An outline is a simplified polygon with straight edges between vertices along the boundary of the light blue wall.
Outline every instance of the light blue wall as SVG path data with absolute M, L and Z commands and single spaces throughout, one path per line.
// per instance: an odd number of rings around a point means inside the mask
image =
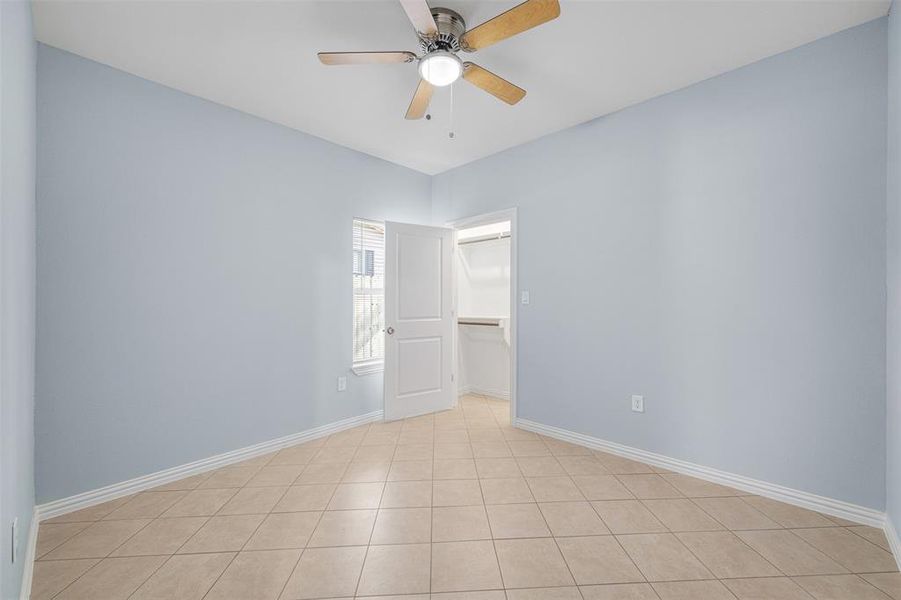
M 16 0 L 0 2 L 0 541 L 0 595 L 4 600 L 18 597 L 34 500 L 34 416 L 35 162 L 35 42 L 33 37 L 30 3 Z M 10 525 L 18 517 L 19 529 L 18 559 L 16 565 L 11 563 Z
M 882 19 L 437 176 L 433 181 L 434 222 L 519 206 L 519 287 L 531 291 L 531 304 L 519 310 L 519 416 L 723 470 L 879 509 L 885 502 L 885 241 L 886 21 Z M 645 395 L 646 414 L 630 413 L 630 394 Z
M 351 362 L 351 223 L 353 217 L 427 222 L 430 212 L 430 177 L 44 46 L 38 46 L 38 260 L 37 495 L 41 503 L 381 408 L 381 376 L 357 377 L 347 373 Z M 349 375 L 348 392 L 336 392 L 338 375 Z
M 886 511 L 897 531 L 901 526 L 901 6 L 897 1 L 893 4 L 888 20 L 888 108 L 887 213 L 888 217 L 887 266 L 887 468 L 886 484 L 887 490 Z

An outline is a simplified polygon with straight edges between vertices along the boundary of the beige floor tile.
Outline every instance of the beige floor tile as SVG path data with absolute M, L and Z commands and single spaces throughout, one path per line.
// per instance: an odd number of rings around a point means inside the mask
M 429 460 L 411 460 L 395 461 L 391 464 L 387 478 L 388 481 L 412 481 L 431 480 L 433 477 L 433 462 L 430 458 Z
M 811 595 L 818 600 L 887 600 L 889 597 L 881 591 L 856 575 L 828 575 L 824 576 L 793 577 L 793 579 Z
M 90 522 L 83 522 L 79 523 L 41 523 L 38 529 L 38 535 L 35 552 L 35 556 L 39 558 L 46 554 L 89 526 Z
M 672 532 L 690 531 L 712 531 L 721 530 L 725 528 L 690 500 L 686 499 L 659 499 L 655 500 L 644 500 L 643 504 Z
M 272 452 L 261 455 L 235 463 L 230 466 L 239 467 L 247 467 L 260 468 L 267 465 L 275 456 L 278 452 Z
M 639 534 L 617 536 L 618 540 L 646 578 L 650 581 L 672 581 L 710 579 L 714 578 L 710 571 L 700 563 L 682 543 L 672 534 Z
M 514 457 L 551 456 L 551 452 L 543 441 L 537 440 L 508 440 L 508 444 Z
M 431 600 L 504 600 L 508 598 L 503 590 L 491 590 L 489 591 L 455 592 L 447 592 L 435 594 L 431 594 Z M 396 600 L 408 600 L 408 597 L 393 599 Z M 383 600 L 381 598 L 377 600 Z
M 524 588 L 570 586 L 575 583 L 554 539 L 545 539 L 523 539 L 495 540 L 495 546 L 505 588 Z
M 818 513 L 759 496 L 748 496 L 741 499 L 780 525 L 787 528 L 822 527 L 834 526 L 832 522 Z
M 477 540 L 492 539 L 486 511 L 483 505 L 471 506 L 437 507 L 432 509 L 432 542 L 440 542 Z
M 351 462 L 344 474 L 342 482 L 347 483 L 364 483 L 383 482 L 387 479 L 390 463 L 386 461 L 355 461 Z
M 239 490 L 238 488 L 228 488 L 224 489 L 199 489 L 191 491 L 161 515 L 167 517 L 212 516 L 222 508 Z
M 131 556 L 170 555 L 174 553 L 192 536 L 201 528 L 208 518 L 204 517 L 180 517 L 176 518 L 162 518 L 154 520 L 114 551 L 110 556 Z
M 501 439 L 497 441 L 474 441 L 471 443 L 474 457 L 479 458 L 495 458 L 512 457 L 512 453 L 507 443 L 503 439 L 502 435 L 498 431 L 498 435 Z
M 268 466 L 285 465 L 305 465 L 310 462 L 319 449 L 303 445 L 286 448 L 279 451 L 268 464 Z
M 347 546 L 368 545 L 377 514 L 377 510 L 343 510 L 339 511 L 328 511 L 322 514 L 321 518 L 308 543 L 308 547 Z
M 522 474 L 515 459 L 511 458 L 476 458 L 475 462 L 479 478 L 520 478 Z
M 247 487 L 240 490 L 218 511 L 217 515 L 261 514 L 270 512 L 284 495 L 287 491 L 288 487 Z
M 187 491 L 195 489 L 209 477 L 210 473 L 207 472 L 176 480 L 153 488 L 148 491 L 153 491 L 157 492 L 162 491 Z
M 573 480 L 588 500 L 619 500 L 634 499 L 634 495 L 613 475 L 588 475 L 584 476 L 573 476 Z
M 843 567 L 789 531 L 742 531 L 734 533 L 786 575 L 808 575 L 839 574 L 847 572 Z
M 889 544 L 883 531 L 880 529 L 873 527 L 856 525 L 848 528 L 848 530 L 878 546 L 887 551 L 891 551 Z
M 446 429 L 436 429 L 434 437 L 434 441 L 436 448 L 436 457 L 438 456 L 437 447 L 442 445 L 441 458 L 451 458 L 456 457 L 460 458 L 467 457 L 467 454 L 471 453 L 470 440 L 464 423 L 461 421 L 456 428 Z M 447 446 L 456 446 L 456 448 L 444 448 Z
M 430 591 L 430 544 L 425 544 L 399 545 L 374 545 L 369 547 L 365 561 L 357 592 L 358 596 L 371 596 L 393 594 L 415 594 Z
M 388 481 L 385 485 L 380 507 L 385 508 L 426 507 L 431 506 L 432 494 L 432 481 L 415 481 L 393 482 Z
M 516 478 L 510 478 L 484 479 L 480 480 L 484 500 L 486 504 L 502 504 L 532 502 L 534 498 L 528 485 L 525 479 L 518 477 Z
M 481 489 L 478 480 L 438 480 L 433 482 L 433 491 L 432 506 L 455 506 L 478 505 L 483 504 Z
M 114 510 L 132 499 L 134 495 L 124 497 L 112 500 L 55 517 L 42 522 L 42 524 L 49 524 L 79 522 L 91 522 L 100 520 Z
M 553 477 L 531 477 L 526 479 L 533 496 L 537 502 L 576 501 L 580 501 L 585 499 L 579 489 L 570 477 L 566 476 L 555 476 Z
M 486 507 L 493 538 L 497 539 L 512 538 L 527 538 L 550 537 L 551 533 L 537 504 L 531 503 L 529 504 L 516 504 L 490 505 Z
M 692 581 L 688 582 L 674 582 L 654 583 L 653 587 L 662 600 L 735 600 L 733 595 L 720 581 Z
M 782 575 L 777 569 L 738 538 L 732 532 L 703 532 L 681 533 L 676 534 L 680 541 L 718 578 L 768 577 Z
M 213 516 L 179 550 L 178 554 L 208 552 L 227 552 L 240 550 L 263 521 L 265 515 L 236 515 L 232 516 Z
M 582 446 L 559 440 L 551 439 L 545 439 L 544 441 L 548 448 L 554 456 L 562 457 L 563 456 L 592 456 L 592 451 L 588 448 Z
M 208 478 L 199 485 L 198 489 L 231 488 L 237 488 L 242 487 L 257 473 L 259 469 L 255 467 L 225 467 L 212 472 Z
M 326 447 L 349 446 L 359 446 L 369 429 L 369 425 L 364 425 L 330 435 L 326 440 L 324 446 Z
M 266 550 L 297 549 L 305 547 L 318 523 L 322 512 L 295 512 L 293 513 L 273 513 L 267 516 L 245 546 L 244 550 Z
M 138 494 L 128 502 L 117 508 L 105 517 L 104 520 L 136 519 L 156 518 L 189 493 L 185 491 L 173 491 L 171 492 L 143 492 Z
M 376 483 L 351 483 L 338 485 L 328 507 L 329 510 L 364 509 L 374 509 L 379 507 L 384 485 L 381 481 Z
M 859 523 L 852 521 L 839 517 L 823 513 L 820 513 L 820 515 L 829 520 L 832 524 L 844 527 L 850 527 L 857 526 Z
M 470 440 L 473 444 L 480 443 L 505 443 L 505 439 L 499 427 L 484 428 L 469 428 Z M 512 457 L 512 453 L 507 455 Z M 475 454 L 475 445 L 473 449 Z
M 263 467 L 245 484 L 249 487 L 272 486 L 289 486 L 294 482 L 304 469 L 303 465 L 276 465 Z
M 241 552 L 227 568 L 203 600 L 276 600 L 298 561 L 302 550 L 266 550 L 268 551 Z
M 400 462 L 414 460 L 419 460 L 432 461 L 434 452 L 434 445 L 430 442 L 428 443 L 418 443 L 402 445 L 397 446 L 393 460 L 396 462 Z
M 611 501 L 594 501 L 592 505 L 611 532 L 617 534 L 658 533 L 667 532 L 666 528 L 639 500 L 613 500 Z
M 357 451 L 357 446 L 327 446 L 321 448 L 311 461 L 312 464 L 347 463 L 352 460 Z
M 443 459 L 434 461 L 434 479 L 477 479 L 478 477 L 474 460 L 472 459 Z
M 871 584 L 878 588 L 894 600 L 901 600 L 901 574 L 897 573 L 877 573 L 873 574 L 865 574 L 860 576 Z
M 537 456 L 533 457 L 518 457 L 515 459 L 522 474 L 527 477 L 554 476 L 566 475 L 566 472 L 556 458 L 552 456 Z
M 644 582 L 644 577 L 614 537 L 609 536 L 572 537 L 556 539 L 558 546 L 577 584 L 582 585 Z
M 554 537 L 600 535 L 610 534 L 609 530 L 598 516 L 596 512 L 588 502 L 554 502 L 540 504 L 540 509 Z
M 83 558 L 102 558 L 107 556 L 119 546 L 151 522 L 149 519 L 137 519 L 133 520 L 99 521 L 92 524 L 47 554 L 43 558 L 49 560 Z
M 273 512 L 321 511 L 326 509 L 337 486 L 336 484 L 315 484 L 313 485 L 300 485 L 290 487 L 275 506 Z
M 792 530 L 794 533 L 853 573 L 897 571 L 897 565 L 892 554 L 867 541 L 846 529 L 837 527 Z
M 734 530 L 779 529 L 780 525 L 747 503 L 742 498 L 734 497 L 726 498 L 698 498 L 693 501 L 710 515 L 729 529 Z
M 586 456 L 559 456 L 556 458 L 566 473 L 570 475 L 604 475 L 609 473 L 605 467 L 592 455 Z
M 642 583 L 636 584 L 620 584 L 579 587 L 584 600 L 659 600 L 659 597 L 654 591 L 650 584 Z
M 611 474 L 631 474 L 654 473 L 653 467 L 637 461 L 602 452 L 595 452 L 594 455 L 605 467 Z
M 430 508 L 402 508 L 398 509 L 382 509 L 378 512 L 370 543 L 374 545 L 401 544 L 416 544 L 429 543 L 431 539 L 431 528 L 432 516 Z
M 294 485 L 320 484 L 329 483 L 339 483 L 341 480 L 349 462 L 343 463 L 322 463 L 316 464 L 312 463 L 307 465 L 302 473 L 295 481 Z
M 457 542 L 433 543 L 431 547 L 432 552 L 431 571 L 431 589 L 433 593 L 438 592 L 481 590 L 499 589 L 503 587 L 494 546 L 491 541 L 464 541 Z
M 154 556 L 148 557 L 109 558 L 103 560 L 62 591 L 56 598 L 62 600 L 125 600 L 166 561 L 166 557 Z
M 784 577 L 768 578 L 738 579 L 724 580 L 723 582 L 739 600 L 811 600 L 811 596 L 789 578 Z
M 744 494 L 738 490 L 696 478 L 687 475 L 671 473 L 662 475 L 663 478 L 687 497 L 695 498 L 708 497 L 732 497 Z
M 80 559 L 76 560 L 42 561 L 34 563 L 33 579 L 30 600 L 49 600 L 99 562 L 101 559 Z
M 501 432 L 507 442 L 522 440 L 538 440 L 540 439 L 538 435 L 532 432 L 526 431 L 509 426 L 501 426 Z
M 665 480 L 661 475 L 655 474 L 624 474 L 622 475 L 617 475 L 617 479 L 637 498 L 642 499 L 679 498 L 683 497 L 683 494 Z
M 396 452 L 397 446 L 393 444 L 388 445 L 364 446 L 358 448 L 353 457 L 352 462 L 359 461 L 374 461 L 390 463 L 394 458 Z
M 582 600 L 582 597 L 577 587 L 558 587 L 556 588 L 515 589 L 507 591 L 507 600 Z
M 377 446 L 389 444 L 396 444 L 399 437 L 400 430 L 398 429 L 393 431 L 370 431 L 363 439 L 361 443 L 361 447 L 372 446 Z
M 281 600 L 296 600 L 352 597 L 356 590 L 367 549 L 364 545 L 355 547 L 329 548 L 311 548 L 304 551 L 281 596 Z
M 440 441 L 436 438 L 434 457 L 436 460 L 470 458 L 473 458 L 471 446 L 467 440 L 465 443 L 444 443 Z

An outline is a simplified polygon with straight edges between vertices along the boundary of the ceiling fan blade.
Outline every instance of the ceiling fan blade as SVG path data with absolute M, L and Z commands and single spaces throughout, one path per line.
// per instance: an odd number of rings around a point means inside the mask
M 414 53 L 406 51 L 387 51 L 383 52 L 322 52 L 318 53 L 318 57 L 321 62 L 326 65 L 378 64 L 403 63 L 412 62 L 417 58 Z
M 510 105 L 518 103 L 526 94 L 525 90 L 509 82 L 497 75 L 471 62 L 466 62 L 464 65 L 463 78 L 467 81 Z
M 513 8 L 466 32 L 462 37 L 460 41 L 464 50 L 471 51 L 482 49 L 532 28 L 559 17 L 560 11 L 559 0 L 528 0 Z
M 438 30 L 429 6 L 425 0 L 399 0 L 413 26 L 416 31 L 426 37 L 433 37 L 437 35 Z
M 428 108 L 434 89 L 432 85 L 421 79 L 408 108 L 405 118 L 411 120 L 423 118 Z

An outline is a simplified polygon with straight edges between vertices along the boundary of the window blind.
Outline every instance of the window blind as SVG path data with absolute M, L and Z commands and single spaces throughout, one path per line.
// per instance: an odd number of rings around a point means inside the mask
M 380 360 L 384 359 L 384 301 L 385 233 L 383 224 L 354 218 L 353 226 L 353 360 L 355 364 Z

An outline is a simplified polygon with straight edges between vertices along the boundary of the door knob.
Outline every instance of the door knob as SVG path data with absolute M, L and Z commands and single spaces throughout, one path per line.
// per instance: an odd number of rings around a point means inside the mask
M 388 334 L 389 335 L 393 335 L 394 332 L 394 328 L 389 326 L 386 331 Z

